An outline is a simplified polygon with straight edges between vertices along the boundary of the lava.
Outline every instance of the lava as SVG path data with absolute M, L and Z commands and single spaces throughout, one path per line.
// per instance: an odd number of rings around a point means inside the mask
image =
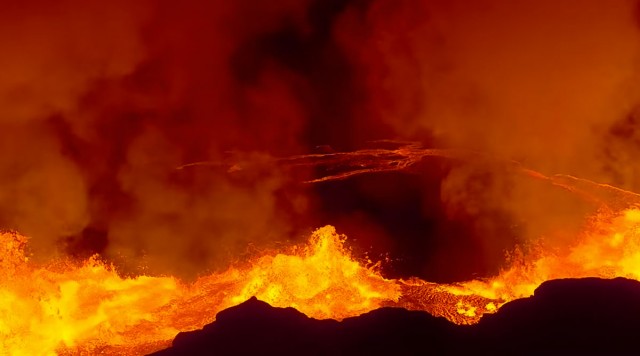
M 172 277 L 148 277 L 123 278 L 110 266 L 93 257 L 80 265 L 65 260 L 42 267 L 31 263 L 24 253 L 26 238 L 16 233 L 2 233 L 4 275 L 0 280 L 0 321 L 1 349 L 13 355 L 49 354 L 109 348 L 115 352 L 135 354 L 154 350 L 166 345 L 180 331 L 200 328 L 214 319 L 217 312 L 242 302 L 254 295 L 275 306 L 294 307 L 312 317 L 339 319 L 360 314 L 381 307 L 383 301 L 397 301 L 400 295 L 400 286 L 393 281 L 385 279 L 377 272 L 375 265 L 366 266 L 353 259 L 333 227 L 327 226 L 314 232 L 307 246 L 292 249 L 289 253 L 263 255 L 242 266 L 235 266 L 224 272 L 203 277 L 192 284 L 184 284 Z
M 493 277 L 450 284 L 439 284 L 417 279 L 387 279 L 380 272 L 380 263 L 357 260 L 345 244 L 346 237 L 337 233 L 334 227 L 326 226 L 316 230 L 305 245 L 291 247 L 282 251 L 265 251 L 244 262 L 234 264 L 225 271 L 204 276 L 192 283 L 186 283 L 171 276 L 148 276 L 124 277 L 111 265 L 94 256 L 84 261 L 60 260 L 42 264 L 31 261 L 26 253 L 29 239 L 15 232 L 0 233 L 0 263 L 2 267 L 0 278 L 0 350 L 11 355 L 96 353 L 139 354 L 165 348 L 178 332 L 197 329 L 214 320 L 219 311 L 241 303 L 253 296 L 277 307 L 292 307 L 313 318 L 340 320 L 386 306 L 425 311 L 458 324 L 478 323 L 483 314 L 496 312 L 504 303 L 529 296 L 544 281 L 563 278 L 598 277 L 604 278 L 623 277 L 640 280 L 640 207 L 637 194 L 614 187 L 568 176 L 548 176 L 516 166 L 519 172 L 575 193 L 600 207 L 585 219 L 581 232 L 563 247 L 540 244 L 526 253 L 516 253 L 503 270 Z M 340 168 L 338 172 L 332 171 L 313 182 L 347 178 L 351 175 L 410 168 L 425 156 L 436 155 L 452 158 L 465 157 L 466 153 L 443 150 L 424 150 L 414 144 L 394 150 L 374 150 L 350 154 L 333 154 L 302 156 L 282 160 L 285 164 L 322 165 Z
M 635 159 L 640 152 L 640 6 L 638 0 L 609 1 L 451 1 L 344 0 L 228 1 L 32 1 L 5 4 L 0 14 L 1 62 L 0 96 L 0 354 L 23 355 L 86 354 L 142 354 L 166 347 L 178 332 L 201 328 L 215 319 L 217 313 L 254 296 L 276 307 L 292 307 L 313 318 L 340 320 L 386 306 L 424 311 L 457 324 L 473 324 L 512 300 L 529 297 L 543 281 L 566 277 L 640 278 L 640 194 L 569 175 L 551 175 L 547 172 L 566 172 L 640 191 L 640 173 Z M 411 249 L 418 240 L 431 257 L 412 260 L 411 266 L 458 282 L 444 284 L 418 278 L 391 279 L 376 261 L 363 260 L 351 252 L 342 230 L 348 233 L 397 258 L 389 246 Z M 380 182 L 356 182 L 352 208 L 319 186 L 364 175 L 419 172 L 428 160 L 448 162 L 429 173 L 429 181 L 416 179 L 400 196 Z M 262 250 L 313 227 L 307 244 Z M 422 142 L 380 141 L 381 147 L 344 152 L 385 137 Z M 131 273 L 141 264 L 149 275 Z M 249 244 L 260 251 L 242 254 Z M 430 222 L 415 229 L 411 221 Z
M 295 308 L 311 317 L 339 319 L 358 315 L 383 306 L 394 306 L 426 311 L 437 316 L 442 316 L 457 324 L 476 323 L 483 314 L 495 312 L 504 302 L 532 295 L 534 289 L 548 279 L 594 276 L 608 278 L 619 276 L 640 280 L 640 208 L 631 208 L 614 217 L 602 215 L 591 218 L 583 234 L 566 251 L 541 251 L 539 256 L 525 256 L 496 277 L 453 284 L 437 284 L 417 279 L 403 280 L 384 279 L 375 264 L 358 262 L 344 245 L 345 237 L 338 235 L 333 227 L 327 226 L 314 231 L 307 245 L 293 248 L 284 253 L 264 254 L 243 265 L 234 266 L 225 272 L 202 277 L 193 284 L 185 284 L 171 277 L 140 276 L 133 278 L 123 278 L 110 266 L 93 257 L 80 265 L 64 261 L 38 267 L 23 254 L 27 239 L 16 233 L 0 234 L 4 246 L 2 260 L 4 274 L 0 280 L 0 330 L 2 351 L 15 355 L 71 353 L 81 350 L 109 350 L 123 354 L 134 354 L 156 350 L 167 345 L 177 332 L 199 328 L 215 319 L 215 314 L 221 310 L 240 303 L 254 295 L 274 306 Z
M 561 278 L 594 277 L 608 278 L 623 277 L 640 280 L 640 211 L 637 194 L 569 176 L 547 176 L 515 165 L 519 172 L 578 194 L 599 207 L 594 214 L 586 219 L 581 233 L 563 248 L 548 248 L 541 245 L 526 254 L 519 253 L 498 276 L 450 284 L 439 284 L 417 279 L 386 279 L 380 272 L 380 264 L 356 259 L 345 245 L 346 237 L 338 234 L 332 225 L 315 230 L 306 245 L 293 247 L 281 252 L 265 252 L 247 261 L 235 264 L 225 271 L 204 276 L 192 283 L 185 283 L 172 276 L 151 276 L 123 277 L 110 265 L 95 256 L 85 261 L 58 260 L 43 265 L 30 261 L 26 251 L 28 239 L 14 231 L 1 234 L 0 317 L 0 346 L 3 352 L 18 355 L 47 354 L 106 351 L 122 354 L 137 354 L 165 347 L 178 332 L 197 329 L 214 320 L 219 311 L 241 303 L 254 296 L 276 307 L 293 307 L 313 318 L 340 320 L 386 306 L 426 311 L 457 324 L 477 323 L 483 314 L 496 312 L 505 302 L 527 297 L 544 281 Z M 470 153 L 455 151 L 423 149 L 416 145 L 407 145 L 395 150 L 371 150 L 348 154 L 331 154 L 300 156 L 282 160 L 287 165 L 310 165 L 339 168 L 310 183 L 346 178 L 358 174 L 408 169 L 428 155 L 467 159 Z

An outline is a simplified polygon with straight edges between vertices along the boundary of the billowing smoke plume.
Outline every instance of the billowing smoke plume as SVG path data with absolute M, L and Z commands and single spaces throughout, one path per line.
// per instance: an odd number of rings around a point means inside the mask
M 367 98 L 353 110 L 360 117 L 389 123 L 399 137 L 418 139 L 439 147 L 449 147 L 480 151 L 501 159 L 514 160 L 546 174 L 567 173 L 636 190 L 640 189 L 639 166 L 633 161 L 639 151 L 636 107 L 640 102 L 640 32 L 638 26 L 638 5 L 636 1 L 539 1 L 517 0 L 466 1 L 411 1 L 377 0 L 365 8 L 354 6 L 344 13 L 336 29 L 336 37 L 355 64 L 357 74 Z M 511 225 L 523 235 L 537 238 L 553 230 L 569 232 L 563 236 L 576 236 L 571 231 L 585 214 L 583 203 L 538 183 L 511 176 L 489 162 L 474 162 L 452 170 L 442 184 L 441 197 L 450 217 L 474 220 L 487 251 L 506 238 L 495 225 Z M 508 213 L 511 223 L 497 217 Z
M 88 192 L 90 188 L 81 167 L 65 153 L 66 140 L 55 132 L 54 123 L 58 122 L 73 126 L 79 133 L 92 124 L 93 117 L 82 117 L 79 112 L 81 100 L 88 90 L 101 81 L 120 78 L 132 72 L 144 54 L 139 36 L 132 36 L 137 30 L 141 8 L 123 3 L 108 5 L 96 1 L 84 2 L 63 1 L 55 4 L 44 1 L 34 1 L 3 6 L 1 17 L 0 42 L 2 46 L 0 85 L 0 162 L 1 168 L 0 218 L 3 228 L 14 228 L 34 236 L 34 247 L 43 250 L 51 247 L 51 238 L 77 234 L 89 223 L 90 217 Z M 103 161 L 103 157 L 98 156 L 91 158 L 98 162 Z M 101 154 L 111 151 L 110 147 L 104 147 Z
M 353 11 L 345 15 L 338 33 L 345 47 L 361 65 L 361 73 L 370 94 L 364 109 L 367 115 L 378 116 L 391 123 L 401 135 L 418 136 L 427 130 L 450 146 L 484 151 L 519 160 L 535 168 L 554 173 L 563 172 L 598 174 L 603 162 L 597 158 L 605 144 L 601 141 L 609 127 L 627 116 L 639 98 L 637 65 L 640 46 L 635 1 L 604 2 L 600 1 L 507 1 L 497 0 L 477 2 L 459 1 L 427 1 L 419 2 L 378 0 L 364 13 Z
M 225 263 L 247 249 L 249 243 L 288 238 L 291 217 L 305 209 L 305 198 L 284 188 L 287 177 L 269 164 L 268 156 L 306 152 L 303 136 L 308 115 L 304 106 L 310 91 L 308 81 L 286 64 L 279 51 L 286 48 L 287 39 L 313 35 L 307 19 L 308 1 L 255 2 L 203 1 L 108 2 L 71 0 L 60 2 L 33 1 L 4 7 L 1 16 L 0 42 L 2 47 L 0 85 L 0 164 L 1 168 L 0 219 L 2 227 L 16 229 L 33 237 L 31 245 L 38 257 L 61 249 L 80 255 L 96 252 L 136 265 L 144 264 L 153 271 L 192 274 L 218 262 Z M 203 160 L 225 162 L 251 160 L 253 171 L 229 175 L 225 169 L 177 170 L 184 163 Z
M 634 160 L 638 152 L 639 55 L 638 7 L 635 1 L 566 0 L 416 1 L 395 0 L 177 1 L 31 1 L 5 6 L 0 14 L 0 226 L 30 234 L 35 255 L 44 257 L 56 250 L 80 256 L 97 252 L 129 269 L 143 264 L 155 272 L 192 276 L 208 268 L 222 267 L 254 246 L 298 236 L 330 216 L 322 188 L 302 188 L 289 173 L 275 166 L 271 157 L 330 150 L 354 150 L 373 139 L 390 138 L 418 140 L 429 146 L 476 150 L 501 159 L 513 159 L 545 173 L 568 173 L 640 190 L 640 174 Z M 548 226 L 574 226 L 584 207 L 571 196 L 551 192 L 545 184 L 515 177 L 494 161 L 455 164 L 437 191 L 447 216 L 432 206 L 422 207 L 434 230 L 448 236 L 454 234 L 438 225 L 444 219 L 472 220 L 479 232 L 473 246 L 487 246 L 487 259 L 500 259 L 490 246 L 500 246 L 512 227 L 530 237 L 546 233 Z M 378 203 L 405 209 L 406 202 L 420 206 L 409 188 L 379 192 L 394 181 L 355 187 Z M 376 231 L 381 240 L 393 238 L 393 231 L 382 231 L 367 209 L 355 208 L 365 231 Z M 184 164 L 199 161 L 220 162 L 218 166 L 176 169 Z M 387 218 L 400 225 L 407 214 Z

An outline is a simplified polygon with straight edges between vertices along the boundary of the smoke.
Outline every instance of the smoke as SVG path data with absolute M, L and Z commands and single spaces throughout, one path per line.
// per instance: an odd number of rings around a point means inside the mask
M 102 78 L 120 77 L 132 71 L 142 54 L 138 39 L 129 35 L 136 29 L 134 18 L 140 9 L 131 5 L 122 6 L 108 5 L 96 1 L 80 2 L 65 1 L 54 4 L 42 0 L 3 6 L 0 18 L 0 39 L 3 54 L 0 59 L 0 139 L 2 150 L 0 157 L 2 193 L 0 193 L 1 219 L 3 228 L 13 228 L 35 237 L 32 245 L 37 250 L 46 252 L 51 250 L 50 238 L 78 233 L 89 221 L 87 187 L 81 167 L 64 154 L 63 143 L 49 125 L 54 117 L 63 117 L 69 121 L 79 119 L 74 114 L 81 97 L 89 87 Z
M 633 1 L 621 1 L 611 4 L 600 1 L 488 1 L 471 3 L 464 1 L 395 2 L 381 0 L 375 2 L 364 15 L 355 11 L 345 15 L 337 34 L 362 69 L 361 76 L 367 81 L 370 100 L 367 104 L 367 114 L 378 115 L 392 123 L 399 133 L 406 136 L 418 136 L 427 129 L 448 145 L 480 150 L 519 160 L 536 168 L 549 172 L 578 171 L 596 175 L 600 163 L 594 159 L 602 147 L 603 131 L 626 116 L 638 101 L 637 70 L 639 32 L 635 16 L 637 4 Z
M 304 132 L 308 115 L 306 105 L 312 96 L 309 82 L 277 52 L 290 36 L 303 39 L 313 34 L 307 18 L 308 1 L 255 2 L 203 1 L 108 2 L 70 0 L 53 4 L 41 0 L 5 6 L 0 17 L 0 41 L 2 47 L 0 83 L 0 177 L 3 187 L 0 197 L 0 220 L 3 228 L 16 229 L 33 237 L 30 244 L 37 258 L 48 258 L 56 250 L 82 256 L 96 252 L 112 259 L 126 261 L 121 267 L 126 270 L 145 263 L 153 273 L 175 273 L 185 276 L 226 265 L 253 244 L 261 246 L 270 241 L 291 238 L 294 218 L 305 210 L 306 200 L 296 189 L 290 189 L 288 176 L 270 163 L 269 156 L 305 152 Z M 223 162 L 249 160 L 253 168 L 232 174 L 223 169 L 176 170 L 181 164 L 202 160 Z
M 290 237 L 292 224 L 287 209 L 291 200 L 303 199 L 296 194 L 283 192 L 287 178 L 264 159 L 266 154 L 277 155 L 300 151 L 303 144 L 299 139 L 307 116 L 301 103 L 307 90 L 305 80 L 272 58 L 265 47 L 275 31 L 304 31 L 305 2 L 281 2 L 275 7 L 260 3 L 200 2 L 175 3 L 161 2 L 143 32 L 150 55 L 129 80 L 137 100 L 133 101 L 137 132 L 132 136 L 116 176 L 119 188 L 129 201 L 122 213 L 109 220 L 109 251 L 122 255 L 127 262 L 146 256 L 145 264 L 153 271 L 163 271 L 191 276 L 212 267 L 224 267 L 246 249 L 249 242 L 261 247 L 266 242 Z M 229 151 L 258 152 L 253 160 L 264 162 L 254 171 L 229 174 L 224 170 L 175 171 L 175 167 L 194 161 L 225 161 Z
M 316 223 L 321 198 L 293 183 L 292 175 L 273 165 L 270 157 L 309 153 L 316 146 L 340 150 L 360 148 L 368 139 L 393 138 L 420 140 L 431 146 L 477 150 L 548 173 L 568 173 L 640 190 L 640 174 L 633 160 L 637 153 L 638 51 L 637 4 L 633 1 L 493 1 L 291 0 L 274 2 L 248 1 L 64 1 L 55 3 L 33 0 L 4 7 L 0 17 L 0 184 L 0 226 L 30 235 L 36 257 L 48 258 L 55 250 L 81 256 L 97 252 L 130 270 L 143 263 L 153 272 L 192 276 L 209 268 L 224 267 L 253 244 L 258 248 L 301 235 L 301 231 Z M 517 178 L 494 161 L 452 166 L 439 192 L 449 218 L 473 220 L 489 259 L 496 260 L 490 246 L 502 246 L 499 224 L 513 224 L 527 236 L 539 236 L 554 226 L 575 226 L 585 207 L 573 197 L 550 191 L 547 185 Z M 221 162 L 220 167 L 175 168 L 194 161 Z
M 431 145 L 476 150 L 506 160 L 514 160 L 546 174 L 567 173 L 639 190 L 638 165 L 632 162 L 638 151 L 637 116 L 632 114 L 640 101 L 638 61 L 640 44 L 636 1 L 607 2 L 596 0 L 536 1 L 518 0 L 464 1 L 406 1 L 378 0 L 367 6 L 354 6 L 344 13 L 335 30 L 336 38 L 351 58 L 366 98 L 354 111 L 358 116 L 389 123 L 398 137 L 422 140 Z M 473 162 L 453 169 L 441 185 L 441 197 L 450 217 L 471 219 L 484 234 L 482 246 L 500 246 L 497 224 L 508 224 L 500 216 L 506 213 L 515 229 L 522 230 L 521 235 L 538 238 L 552 230 L 567 232 L 566 236 L 575 236 L 575 230 L 588 208 L 578 199 L 538 183 L 517 177 L 489 162 Z

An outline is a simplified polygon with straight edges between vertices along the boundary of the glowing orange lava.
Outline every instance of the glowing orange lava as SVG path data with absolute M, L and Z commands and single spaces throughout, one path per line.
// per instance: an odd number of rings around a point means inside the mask
M 548 279 L 594 276 L 608 278 L 619 276 L 640 280 L 640 209 L 633 208 L 613 217 L 600 215 L 590 220 L 584 232 L 575 243 L 564 251 L 546 251 L 520 260 L 494 278 L 449 285 L 440 285 L 420 280 L 391 280 L 383 278 L 372 265 L 366 266 L 354 260 L 344 245 L 345 237 L 338 235 L 333 227 L 327 226 L 315 231 L 306 246 L 294 248 L 287 253 L 261 256 L 243 266 L 236 266 L 223 273 L 205 276 L 189 286 L 169 277 L 151 277 L 121 278 L 111 267 L 92 258 L 79 266 L 66 261 L 39 267 L 31 262 L 23 253 L 27 238 L 15 233 L 1 234 L 3 275 L 0 281 L 0 331 L 2 352 L 15 355 L 91 353 L 99 351 L 122 354 L 141 354 L 167 346 L 177 332 L 199 328 L 215 319 L 215 314 L 221 310 L 240 303 L 253 296 L 279 307 L 293 307 L 312 317 L 340 319 L 361 314 L 383 306 L 393 306 L 424 310 L 458 324 L 470 324 L 478 321 L 482 314 L 494 312 L 507 301 L 532 295 L 534 289 Z
M 476 322 L 483 312 L 494 312 L 501 305 L 508 301 L 533 295 L 534 290 L 545 281 L 555 279 L 593 277 L 608 278 L 623 277 L 640 281 L 640 208 L 630 208 L 614 216 L 607 212 L 601 212 L 590 219 L 584 231 L 573 244 L 563 249 L 541 250 L 530 256 L 524 256 L 495 277 L 485 280 L 474 280 L 454 285 L 442 286 L 445 291 L 457 296 L 476 296 L 491 300 L 489 305 L 461 303 L 459 313 L 469 317 Z
M 165 346 L 179 331 L 199 328 L 212 321 L 220 310 L 240 303 L 254 295 L 275 306 L 295 308 L 312 317 L 339 319 L 360 314 L 380 307 L 384 301 L 397 301 L 400 295 L 400 285 L 381 277 L 374 266 L 364 266 L 353 259 L 343 245 L 344 237 L 337 235 L 333 227 L 327 226 L 314 232 L 308 245 L 294 249 L 288 254 L 264 255 L 244 265 L 231 268 L 224 273 L 205 276 L 191 285 L 182 284 L 174 278 L 141 276 L 134 278 L 122 278 L 110 267 L 93 258 L 80 265 L 64 262 L 43 266 L 37 266 L 29 262 L 24 253 L 26 238 L 15 233 L 0 234 L 4 248 L 2 260 L 4 274 L 0 280 L 0 344 L 2 351 L 15 355 L 71 353 L 75 350 L 107 350 L 121 354 L 135 354 L 152 351 Z

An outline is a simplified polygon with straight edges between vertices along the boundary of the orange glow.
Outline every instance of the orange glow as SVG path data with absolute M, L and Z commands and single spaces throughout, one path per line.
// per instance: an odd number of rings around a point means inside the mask
M 362 314 L 381 307 L 397 307 L 428 312 L 457 324 L 472 324 L 478 322 L 483 314 L 496 312 L 505 302 L 530 296 L 543 281 L 564 278 L 595 277 L 607 278 L 622 277 L 640 280 L 640 210 L 638 195 L 618 188 L 568 176 L 548 176 L 514 165 L 516 172 L 568 190 L 601 208 L 585 218 L 579 234 L 567 236 L 569 243 L 545 245 L 545 239 L 540 238 L 529 252 L 514 251 L 508 264 L 497 276 L 451 284 L 438 284 L 414 278 L 403 280 L 386 279 L 381 274 L 377 263 L 357 261 L 345 245 L 346 237 L 337 233 L 333 226 L 325 226 L 315 231 L 306 244 L 278 252 L 264 252 L 246 261 L 237 263 L 224 272 L 207 275 L 189 284 L 170 276 L 163 277 L 141 276 L 126 278 L 95 256 L 80 263 L 63 259 L 42 265 L 31 261 L 25 252 L 27 238 L 17 233 L 0 233 L 0 263 L 3 271 L 0 277 L 0 350 L 13 355 L 94 353 L 141 354 L 166 347 L 178 332 L 197 329 L 213 321 L 219 311 L 241 303 L 253 296 L 277 307 L 292 307 L 313 318 L 338 320 Z M 469 153 L 445 150 L 422 149 L 417 145 L 408 145 L 395 150 L 373 150 L 342 154 L 299 156 L 284 160 L 285 164 L 304 165 L 324 163 L 341 166 L 339 173 L 330 171 L 316 181 L 340 180 L 356 174 L 409 169 L 424 157 L 433 155 L 464 160 Z
M 541 247 L 534 253 L 528 256 L 522 256 L 497 276 L 483 280 L 473 280 L 461 283 L 437 286 L 437 290 L 448 296 L 447 302 L 429 311 L 433 314 L 446 317 L 453 322 L 460 324 L 469 324 L 477 322 L 484 313 L 493 313 L 504 303 L 517 299 L 531 296 L 537 287 L 545 281 L 555 279 L 593 277 L 608 278 L 623 277 L 640 281 L 640 208 L 633 208 L 623 211 L 619 216 L 613 216 L 609 213 L 601 212 L 591 219 L 584 231 L 573 244 L 564 249 L 545 249 Z M 433 288 L 430 283 L 412 280 L 412 284 Z M 411 302 L 406 307 L 415 309 Z M 459 315 L 453 314 L 452 309 Z
M 4 6 L 0 15 L 0 236 L 0 355 L 144 354 L 167 347 L 178 332 L 198 329 L 215 320 L 217 313 L 255 296 L 275 307 L 292 307 L 312 318 L 341 320 L 387 306 L 424 311 L 459 325 L 473 324 L 510 301 L 530 296 L 540 284 L 551 279 L 589 277 L 640 279 L 640 195 L 621 188 L 640 192 L 640 48 L 640 3 L 636 0 L 511 1 L 409 0 L 334 1 L 312 0 L 248 1 L 113 1 L 33 0 Z M 396 250 L 424 247 L 430 258 L 408 258 L 411 268 L 459 283 L 440 284 L 417 278 L 389 279 L 377 263 L 353 256 L 343 235 L 326 220 L 393 258 Z M 309 227 L 318 228 L 305 244 L 264 251 L 278 241 L 293 238 Z M 396 173 L 422 173 L 398 194 L 387 188 Z M 564 172 L 615 184 L 618 188 L 567 175 L 547 175 L 540 172 Z M 389 180 L 358 180 L 367 174 L 386 175 Z M 353 178 L 337 189 L 317 187 Z M 343 190 L 353 194 L 348 204 L 340 205 Z M 371 148 L 349 151 L 384 137 Z M 243 254 L 249 244 L 257 254 Z
M 340 319 L 361 314 L 383 306 L 395 306 L 426 311 L 459 324 L 476 323 L 484 313 L 494 313 L 504 302 L 530 296 L 541 283 L 551 279 L 594 276 L 608 278 L 620 276 L 640 280 L 640 208 L 630 208 L 615 216 L 602 212 L 588 222 L 584 232 L 573 245 L 562 251 L 541 250 L 530 256 L 523 256 L 496 277 L 455 284 L 441 285 L 420 280 L 391 280 L 383 278 L 376 270 L 377 265 L 364 265 L 356 261 L 344 245 L 345 237 L 338 235 L 333 227 L 327 226 L 314 231 L 307 245 L 293 248 L 286 253 L 263 255 L 242 266 L 235 266 L 222 273 L 205 276 L 189 286 L 171 277 L 148 277 L 122 278 L 109 266 L 92 257 L 81 265 L 63 262 L 42 266 L 32 264 L 24 254 L 26 238 L 16 233 L 2 233 L 3 274 L 0 280 L 0 329 L 2 351 L 15 355 L 70 353 L 80 351 L 104 350 L 126 354 L 138 354 L 166 347 L 177 332 L 199 328 L 215 319 L 215 314 L 221 310 L 240 303 L 254 295 L 274 306 L 295 308 L 311 317 Z
M 461 289 L 453 288 L 449 290 L 459 293 L 468 292 L 492 299 L 507 301 L 532 295 L 534 290 L 543 282 L 550 279 L 592 277 L 610 278 L 619 277 L 640 280 L 640 211 L 637 207 L 623 211 L 619 216 L 612 217 L 608 214 L 600 213 L 589 222 L 587 229 L 572 246 L 563 251 L 540 251 L 538 257 L 520 261 L 496 277 L 484 282 L 474 281 L 463 283 Z
M 179 331 L 199 328 L 212 321 L 220 310 L 240 303 L 254 295 L 277 307 L 294 307 L 312 317 L 339 319 L 360 314 L 380 307 L 383 301 L 397 301 L 400 295 L 400 286 L 381 277 L 375 270 L 375 266 L 366 267 L 355 261 L 343 245 L 344 237 L 337 235 L 333 227 L 328 226 L 315 231 L 308 245 L 294 249 L 288 254 L 263 255 L 244 266 L 233 267 L 224 273 L 205 276 L 191 285 L 182 284 L 172 277 L 151 277 L 121 278 L 111 267 L 92 258 L 80 265 L 64 262 L 43 266 L 31 264 L 24 254 L 26 238 L 15 233 L 5 233 L 1 235 L 3 250 L 3 274 L 0 280 L 0 320 L 1 350 L 14 355 L 25 355 L 61 353 L 83 350 L 111 348 L 119 353 L 134 354 L 152 351 L 167 345 Z

